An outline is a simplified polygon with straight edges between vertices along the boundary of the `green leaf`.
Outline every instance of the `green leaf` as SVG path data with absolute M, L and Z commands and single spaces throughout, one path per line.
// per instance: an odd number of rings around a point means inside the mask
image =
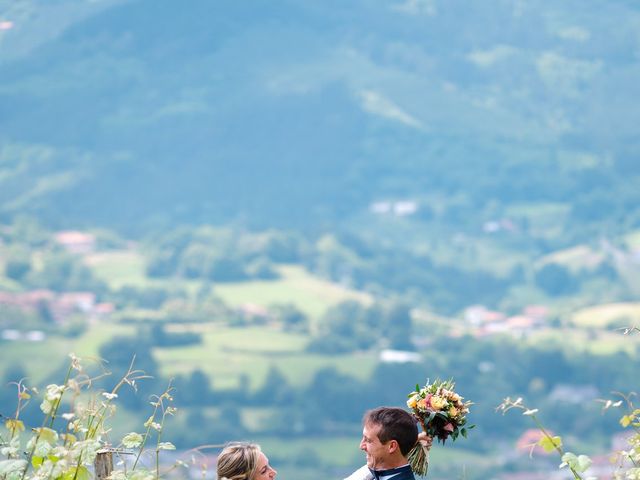
M 562 457 L 563 462 L 560 466 L 560 468 L 567 466 L 573 470 L 578 473 L 582 473 L 586 471 L 591 465 L 592 461 L 589 457 L 585 455 L 581 455 L 577 456 L 571 452 L 566 452 Z
M 561 437 L 557 436 L 551 437 L 545 435 L 538 441 L 538 445 L 542 447 L 544 451 L 548 453 L 552 452 L 558 448 L 562 447 L 562 442 Z
M 41 466 L 44 460 L 44 458 L 39 456 L 34 456 L 36 455 L 32 456 L 31 463 L 33 467 L 37 469 L 38 468 Z
M 39 440 L 47 443 L 53 446 L 58 441 L 58 435 L 56 431 L 52 429 L 44 427 L 36 428 L 37 433 L 39 437 Z
M 592 462 L 592 461 L 588 456 L 584 455 L 579 455 L 578 457 L 578 461 L 577 468 L 574 469 L 579 472 L 584 472 L 591 466 Z
M 122 444 L 127 448 L 137 448 L 142 444 L 143 440 L 143 436 L 140 434 L 135 432 L 131 432 L 124 436 L 122 440 Z
M 65 472 L 62 477 L 62 480 L 77 480 L 91 480 L 91 476 L 87 468 L 83 466 L 78 466 L 77 468 L 73 468 Z M 76 472 L 77 469 L 77 474 Z
M 466 428 L 462 428 L 460 432 L 463 437 L 466 438 L 467 438 L 467 430 Z

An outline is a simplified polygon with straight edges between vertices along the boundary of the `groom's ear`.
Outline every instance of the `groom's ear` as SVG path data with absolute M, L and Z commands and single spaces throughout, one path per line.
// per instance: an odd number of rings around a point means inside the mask
M 397 441 L 393 439 L 389 441 L 387 446 L 388 452 L 389 453 L 391 454 L 399 450 L 399 445 Z

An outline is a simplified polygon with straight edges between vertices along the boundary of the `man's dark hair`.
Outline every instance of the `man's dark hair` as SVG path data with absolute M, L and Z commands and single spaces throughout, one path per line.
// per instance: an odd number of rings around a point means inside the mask
M 418 432 L 416 421 L 413 416 L 401 408 L 391 407 L 379 407 L 366 412 L 363 419 L 363 424 L 368 424 L 379 425 L 378 439 L 384 444 L 392 440 L 397 440 L 402 455 L 406 457 L 417 442 Z

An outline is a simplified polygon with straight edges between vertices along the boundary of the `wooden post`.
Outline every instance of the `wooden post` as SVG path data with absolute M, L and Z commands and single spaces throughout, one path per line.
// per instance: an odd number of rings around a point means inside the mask
M 98 480 L 104 480 L 110 475 L 113 470 L 113 462 L 112 449 L 102 449 L 97 452 L 97 455 L 94 463 L 95 473 L 95 478 Z

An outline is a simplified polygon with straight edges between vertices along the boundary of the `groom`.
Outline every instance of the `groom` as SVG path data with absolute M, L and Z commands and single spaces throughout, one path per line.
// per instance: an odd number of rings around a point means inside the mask
M 407 456 L 418 440 L 418 430 L 415 419 L 407 412 L 401 408 L 389 407 L 378 407 L 365 413 L 363 420 L 363 435 L 359 448 L 365 452 L 367 465 L 356 471 L 344 480 L 415 480 L 414 476 L 408 461 Z

